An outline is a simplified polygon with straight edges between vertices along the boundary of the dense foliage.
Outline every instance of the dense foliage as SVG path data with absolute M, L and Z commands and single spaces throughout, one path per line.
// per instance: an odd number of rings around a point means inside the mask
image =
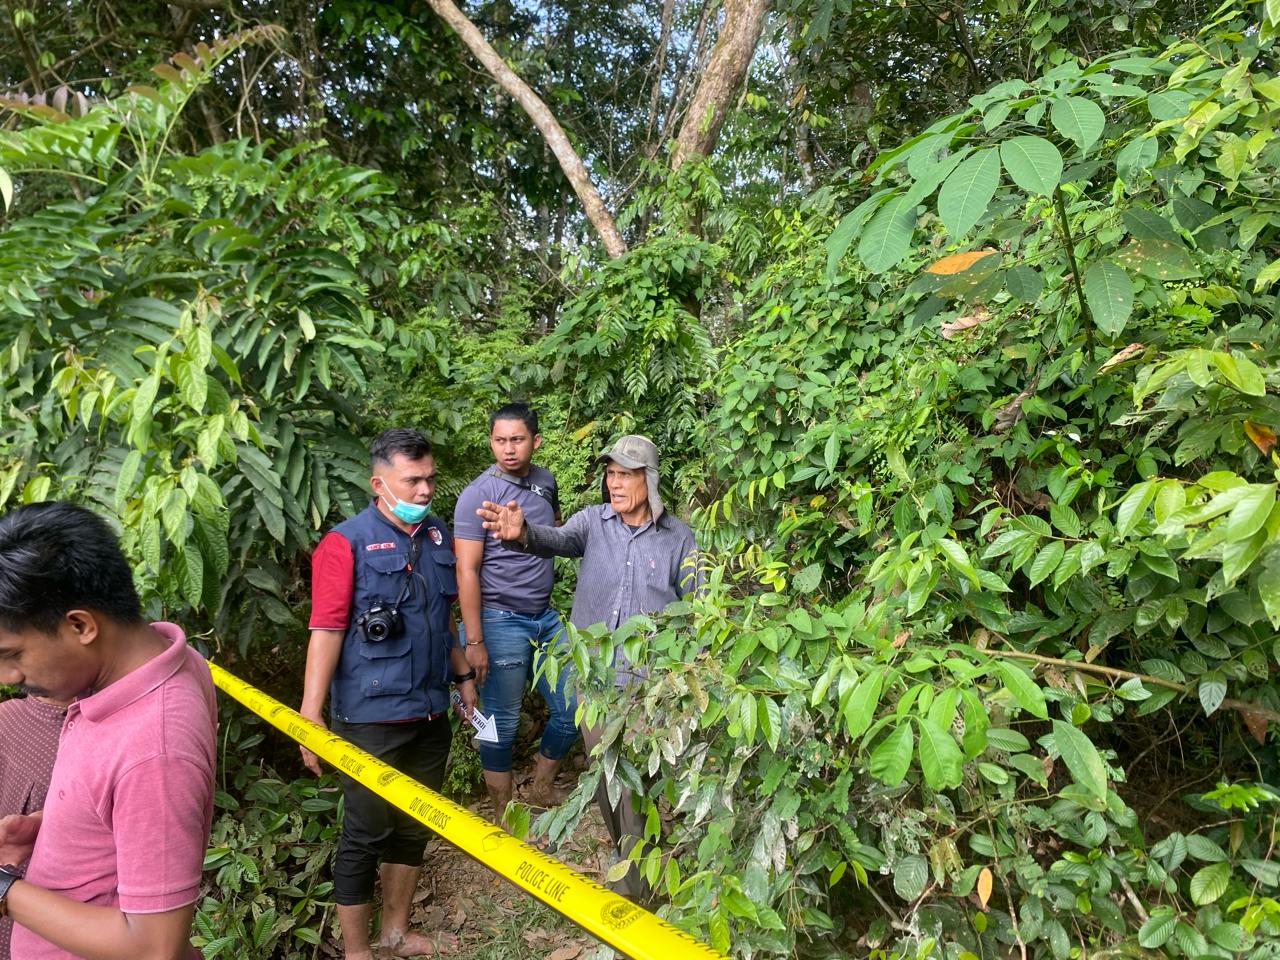
M 613 202 L 630 251 L 602 258 L 541 142 L 417 3 L 273 4 L 288 29 L 252 27 L 222 38 L 216 3 L 164 24 L 145 11 L 134 42 L 94 30 L 132 5 L 102 4 L 29 3 L 0 52 L 10 78 L 67 79 L 62 90 L 5 99 L 14 122 L 0 133 L 0 328 L 5 346 L 0 428 L 0 505 L 55 496 L 88 500 L 118 519 L 151 609 L 191 625 L 214 654 L 287 701 L 298 693 L 310 547 L 320 530 L 361 503 L 365 438 L 388 423 L 418 424 L 439 443 L 441 513 L 484 462 L 486 411 L 511 396 L 535 398 L 567 510 L 593 499 L 592 452 L 619 432 L 649 432 L 664 446 L 668 500 L 692 520 L 706 549 L 707 593 L 607 636 L 587 630 L 549 670 L 576 669 L 587 719 L 606 723 L 605 750 L 567 803 L 534 825 L 557 840 L 574 827 L 601 778 L 645 796 L 649 833 L 634 850 L 673 920 L 740 956 L 1273 956 L 1279 941 L 1280 481 L 1276 282 L 1280 281 L 1280 79 L 1273 62 L 1280 3 L 861 6 L 801 2 L 777 7 L 716 155 L 668 171 L 659 155 L 713 41 L 710 7 L 676 3 L 620 22 L 603 7 L 478 7 L 476 22 L 553 105 Z M 293 751 L 235 712 L 226 714 L 219 811 L 196 933 L 205 955 L 308 956 L 326 934 L 335 802 L 330 783 L 295 779 Z M 641 690 L 616 690 L 608 665 L 614 644 L 653 669 Z M 166 38 L 189 48 L 125 91 L 163 52 Z M 235 26 L 262 19 L 255 3 L 234 4 Z M 604 68 L 652 57 L 649 73 Z

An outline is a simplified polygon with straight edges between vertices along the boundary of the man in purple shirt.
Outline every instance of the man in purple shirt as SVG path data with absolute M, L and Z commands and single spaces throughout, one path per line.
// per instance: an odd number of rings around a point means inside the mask
M 13 954 L 23 960 L 137 960 L 185 960 L 198 956 L 188 940 L 211 820 L 215 754 L 216 704 L 208 667 L 175 625 L 144 620 L 130 568 L 109 525 L 92 511 L 68 503 L 52 502 L 19 507 L 0 518 L 0 683 L 21 685 L 28 694 L 70 701 L 43 812 L 0 818 L 0 913 L 14 920 Z
M 483 708 L 494 715 L 498 744 L 480 743 L 480 757 L 496 823 L 500 821 L 513 796 L 512 747 L 518 728 L 523 695 L 535 667 L 535 654 L 553 644 L 564 644 L 566 631 L 558 613 L 548 605 L 554 579 L 552 559 L 509 548 L 487 536 L 477 512 L 485 501 L 516 502 L 533 523 L 559 524 L 560 512 L 555 477 L 531 460 L 541 441 L 536 413 L 523 403 L 509 403 L 490 416 L 490 446 L 496 461 L 462 490 L 455 507 L 454 530 L 459 599 L 467 661 L 476 672 Z M 543 675 L 535 683 L 548 707 L 549 717 L 535 762 L 534 778 L 526 799 L 535 806 L 550 806 L 559 801 L 553 783 L 561 763 L 577 739 L 576 701 L 565 670 L 554 689 Z

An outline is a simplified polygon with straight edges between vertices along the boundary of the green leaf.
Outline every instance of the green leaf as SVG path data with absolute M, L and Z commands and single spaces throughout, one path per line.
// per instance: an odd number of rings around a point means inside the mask
M 1075 783 L 1100 800 L 1106 802 L 1107 780 L 1105 766 L 1096 748 L 1088 737 L 1072 724 L 1055 719 L 1052 724 L 1054 744 L 1072 776 Z
M 995 667 L 1005 687 L 1017 703 L 1029 713 L 1041 719 L 1048 719 L 1047 706 L 1043 692 L 1035 680 L 1018 666 L 1004 661 L 995 661 Z
M 870 725 L 880 698 L 886 667 L 881 666 L 873 669 L 862 678 L 850 696 L 845 709 L 845 720 L 849 738 L 855 740 L 863 734 Z
M 919 753 L 921 769 L 927 784 L 933 789 L 938 790 L 959 785 L 963 778 L 963 754 L 951 734 L 926 717 L 917 717 L 920 730 Z
M 826 242 L 828 256 L 827 271 L 828 279 L 834 279 L 838 271 L 839 263 L 854 238 L 862 228 L 866 221 L 893 191 L 884 189 L 874 193 L 844 216 Z
M 1000 174 L 999 152 L 993 147 L 979 151 L 964 161 L 944 182 L 938 196 L 938 213 L 951 237 L 957 239 L 967 234 L 985 213 L 999 184 Z
M 1249 484 L 1241 498 L 1232 509 L 1226 520 L 1227 530 L 1226 535 L 1229 540 L 1247 540 L 1265 524 L 1276 503 L 1276 483 L 1270 484 Z
M 1000 157 L 1005 169 L 1016 184 L 1028 193 L 1046 195 L 1050 194 L 1058 185 L 1062 175 L 1063 163 L 1060 152 L 1051 142 L 1041 137 L 1029 136 L 1019 136 L 1003 142 L 1000 146 Z
M 1044 286 L 1044 282 L 1039 272 L 1028 266 L 1019 264 L 1012 267 L 1005 273 L 1005 284 L 1011 296 L 1023 303 L 1034 304 L 1039 298 Z
M 913 901 L 923 893 L 928 875 L 928 867 L 926 859 L 918 854 L 912 854 L 901 859 L 894 869 L 893 884 L 895 892 L 905 901 Z
M 1087 270 L 1084 279 L 1085 298 L 1094 322 L 1103 333 L 1114 339 L 1122 332 L 1132 312 L 1134 301 L 1133 286 L 1126 272 L 1108 259 L 1095 263 Z
M 1197 278 L 1201 275 L 1182 242 L 1153 239 L 1135 239 L 1115 254 L 1115 258 L 1126 270 L 1163 281 Z
M 6 212 L 12 207 L 13 193 L 13 184 L 10 175 L 2 168 L 0 168 L 0 197 L 3 201 Z
M 863 233 L 858 246 L 858 255 L 868 270 L 874 273 L 881 273 L 897 265 L 906 255 L 909 249 L 915 222 L 915 204 L 907 196 L 896 196 L 887 201 L 874 216 Z
M 1044 580 L 1053 573 L 1061 561 L 1065 552 L 1065 546 L 1062 540 L 1052 540 L 1042 549 L 1029 566 L 1027 572 L 1030 583 L 1033 587 Z
M 1115 163 L 1117 174 L 1122 178 L 1130 180 L 1137 174 L 1148 170 L 1158 158 L 1158 149 L 1156 137 L 1143 137 L 1134 140 L 1127 144 L 1116 154 Z
M 1225 679 L 1215 671 L 1211 671 L 1201 676 L 1197 685 L 1197 693 L 1206 715 L 1210 715 L 1216 711 L 1224 699 L 1227 691 L 1227 684 Z
M 1207 931 L 1207 938 L 1220 947 L 1234 953 L 1242 952 L 1249 946 L 1249 937 L 1239 923 L 1225 922 L 1215 925 Z
M 1164 945 L 1172 936 L 1178 921 L 1177 916 L 1166 908 L 1162 908 L 1157 911 L 1153 911 L 1138 931 L 1138 940 L 1140 945 L 1147 949 L 1155 949 Z
M 1200 868 L 1192 878 L 1190 884 L 1190 893 L 1193 903 L 1202 906 L 1215 902 L 1226 892 L 1231 876 L 1231 864 L 1224 862 L 1219 862 Z
M 1063 136 L 1077 143 L 1082 154 L 1086 153 L 1102 134 L 1105 124 L 1105 117 L 1100 107 L 1091 100 L 1075 95 L 1054 101 L 1049 115 L 1055 127 Z
M 203 588 L 204 572 L 203 559 L 195 543 L 189 543 L 182 552 L 183 570 L 182 591 L 184 597 L 193 608 L 200 608 Z
M 1275 629 L 1280 630 L 1280 562 L 1273 561 L 1264 568 L 1258 576 L 1257 583 L 1259 595 L 1265 612 L 1269 621 Z
M 1130 489 L 1122 499 L 1117 512 L 1116 527 L 1116 534 L 1122 538 L 1128 536 L 1142 519 L 1155 497 L 1158 489 L 1158 481 L 1154 479 L 1141 482 Z
M 963 547 L 955 541 L 948 538 L 939 538 L 938 546 L 951 565 L 968 578 L 976 585 L 980 585 L 977 574 L 972 562 Z
M 1266 392 L 1265 381 L 1261 372 L 1255 364 L 1240 352 L 1234 350 L 1230 353 L 1216 351 L 1211 354 L 1213 363 L 1231 385 L 1241 392 L 1249 396 L 1264 397 Z
M 869 767 L 871 775 L 890 786 L 896 786 L 902 782 L 909 768 L 914 745 L 914 734 L 910 722 L 902 722 L 880 741 L 870 756 Z

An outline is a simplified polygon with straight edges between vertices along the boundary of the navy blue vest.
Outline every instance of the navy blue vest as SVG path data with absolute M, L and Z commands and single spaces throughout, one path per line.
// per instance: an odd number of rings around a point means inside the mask
M 375 501 L 361 513 L 333 528 L 351 544 L 354 570 L 351 617 L 330 689 L 331 716 L 350 723 L 387 722 L 419 718 L 447 710 L 449 702 L 449 652 L 452 641 L 448 628 L 451 603 L 457 593 L 456 564 L 451 534 L 443 521 L 432 514 L 419 527 L 413 539 L 378 511 Z M 402 628 L 386 640 L 369 642 L 355 622 L 376 600 L 391 607 L 408 579 L 407 598 L 401 604 Z M 419 557 L 409 570 L 410 561 L 415 549 Z

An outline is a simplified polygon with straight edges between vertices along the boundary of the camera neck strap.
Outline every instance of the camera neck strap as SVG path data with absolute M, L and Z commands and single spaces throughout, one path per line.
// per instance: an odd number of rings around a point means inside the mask
M 422 541 L 418 535 L 423 530 L 421 525 L 410 537 L 411 541 L 409 555 L 401 588 L 392 606 L 393 610 L 398 612 L 399 608 L 408 598 L 410 594 L 415 568 L 421 553 Z

